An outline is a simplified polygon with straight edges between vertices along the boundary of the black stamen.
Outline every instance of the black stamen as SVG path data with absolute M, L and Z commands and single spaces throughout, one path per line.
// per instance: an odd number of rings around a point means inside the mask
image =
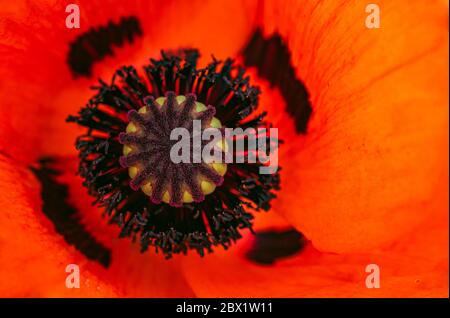
M 142 36 L 142 31 L 139 20 L 133 16 L 121 18 L 118 23 L 111 21 L 105 26 L 98 26 L 90 29 L 80 35 L 71 43 L 67 58 L 67 62 L 74 76 L 81 76 L 90 77 L 92 74 L 92 67 L 94 63 L 100 61 L 107 56 L 114 56 L 113 47 L 121 47 L 127 42 L 132 43 L 137 36 Z
M 278 87 L 286 103 L 286 111 L 294 120 L 297 133 L 303 134 L 307 132 L 307 127 L 312 110 L 309 98 L 309 94 L 302 81 L 298 79 L 292 66 L 290 51 L 279 34 L 275 33 L 269 38 L 265 38 L 259 28 L 254 33 L 251 39 L 243 51 L 244 63 L 248 66 L 252 66 L 256 67 L 260 76 L 268 81 L 274 87 Z
M 123 67 L 116 72 L 110 84 L 100 81 L 95 94 L 77 116 L 69 116 L 68 121 L 77 123 L 88 128 L 87 132 L 76 140 L 80 158 L 79 174 L 85 179 L 84 183 L 111 221 L 122 228 L 121 237 L 129 237 L 140 242 L 142 252 L 153 246 L 168 257 L 176 253 L 185 253 L 192 248 L 201 255 L 212 251 L 213 246 L 220 245 L 226 248 L 241 237 L 240 230 L 246 228 L 251 229 L 253 216 L 249 211 L 269 210 L 270 203 L 279 187 L 279 174 L 263 175 L 259 174 L 260 163 L 228 164 L 224 178 L 205 168 L 173 165 L 169 170 L 167 161 L 161 160 L 163 153 L 159 147 L 164 147 L 164 141 L 156 137 L 158 131 L 162 137 L 171 126 L 189 123 L 189 115 L 195 104 L 195 98 L 206 106 L 205 119 L 216 116 L 224 127 L 236 128 L 257 127 L 270 127 L 264 120 L 265 114 L 249 117 L 257 108 L 259 89 L 250 85 L 248 75 L 229 58 L 223 62 L 215 60 L 201 70 L 196 68 L 199 53 L 195 50 L 184 50 L 179 52 L 163 53 L 160 60 L 151 60 L 141 75 L 131 66 Z M 172 121 L 168 121 L 154 100 L 167 94 L 171 96 L 182 95 L 186 97 L 182 111 L 178 111 Z M 193 196 L 193 202 L 175 206 L 160 202 L 165 189 L 172 186 L 172 203 L 180 201 L 181 179 Z M 210 194 L 204 195 L 195 177 L 199 172 L 216 184 L 221 184 Z M 137 157 L 123 157 L 123 147 L 121 143 L 134 142 L 145 146 Z M 128 167 L 137 160 L 145 157 L 155 164 L 147 163 L 130 182 Z M 129 122 L 129 118 L 140 122 L 145 136 L 135 136 L 124 133 Z M 157 179 L 150 198 L 142 191 L 136 191 L 148 177 Z M 148 156 L 150 144 L 161 155 Z M 135 112 L 146 106 L 145 117 Z M 177 104 L 164 106 L 174 112 Z

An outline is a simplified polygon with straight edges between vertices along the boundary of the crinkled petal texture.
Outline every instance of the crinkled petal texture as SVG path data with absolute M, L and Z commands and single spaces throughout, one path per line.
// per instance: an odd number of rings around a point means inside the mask
M 112 285 L 104 282 L 87 267 L 83 256 L 67 245 L 61 236 L 57 235 L 50 222 L 39 212 L 41 203 L 39 191 L 39 185 L 33 175 L 26 169 L 15 166 L 10 159 L 6 159 L 2 156 L 0 160 L 0 204 L 3 208 L 0 218 L 0 254 L 2 261 L 0 268 L 0 297 L 111 297 L 120 295 L 119 291 Z M 79 289 L 67 289 L 65 282 L 68 275 L 65 270 L 68 264 L 76 264 L 80 266 L 81 280 Z
M 337 254 L 319 252 L 310 242 L 297 256 L 280 260 L 273 266 L 265 266 L 253 263 L 245 258 L 253 243 L 253 237 L 247 236 L 229 251 L 220 251 L 204 259 L 194 256 L 184 259 L 183 270 L 190 285 L 198 297 L 448 297 L 448 258 L 441 249 L 432 246 L 434 241 L 449 238 L 445 230 L 433 228 L 425 237 L 410 236 L 397 246 L 380 252 Z M 367 265 L 378 265 L 380 288 L 366 288 L 372 286 L 373 268 Z
M 386 247 L 410 232 L 422 234 L 425 230 L 424 225 L 430 219 L 439 222 L 448 212 L 448 7 L 441 1 L 377 1 L 381 12 L 381 29 L 368 29 L 365 25 L 365 2 L 343 1 L 284 1 L 282 5 L 274 1 L 266 1 L 264 8 L 263 26 L 265 34 L 280 33 L 291 50 L 293 64 L 310 92 L 313 112 L 306 136 L 296 136 L 286 123 L 289 119 L 282 115 L 274 126 L 280 128 L 281 138 L 285 140 L 285 146 L 280 148 L 281 182 L 283 193 L 275 204 L 275 210 L 284 215 L 322 251 L 341 252 L 365 252 L 371 249 Z M 270 103 L 268 112 L 279 113 L 278 104 Z
M 150 57 L 158 56 L 161 49 L 199 48 L 207 60 L 213 52 L 218 59 L 236 55 L 252 31 L 256 15 L 256 1 L 201 1 L 195 0 L 165 1 L 73 1 L 81 7 L 81 29 L 67 29 L 65 25 L 65 2 L 49 0 L 45 1 L 20 1 L 2 3 L 0 10 L 0 77 L 0 94 L 2 101 L 0 108 L 0 205 L 3 211 L 0 216 L 0 256 L 2 260 L 0 290 L 0 296 L 44 297 L 48 296 L 89 297 L 193 297 L 193 293 L 185 281 L 175 261 L 166 261 L 161 254 L 150 253 L 140 254 L 137 244 L 117 239 L 118 231 L 104 223 L 101 210 L 91 206 L 92 199 L 81 186 L 81 179 L 75 176 L 77 160 L 67 159 L 60 161 L 62 174 L 57 180 L 68 186 L 70 203 L 78 209 L 82 222 L 88 231 L 111 251 L 111 263 L 108 270 L 88 259 L 65 241 L 42 211 L 41 186 L 28 167 L 44 156 L 75 156 L 74 141 L 83 129 L 65 123 L 66 116 L 77 112 L 93 94 L 89 88 L 100 77 L 109 81 L 115 69 L 125 64 L 132 64 L 138 67 Z M 132 43 L 113 49 L 115 54 L 95 64 L 92 78 L 73 77 L 66 62 L 70 43 L 81 33 L 127 16 L 134 16 L 139 19 L 143 34 Z M 81 289 L 66 289 L 65 281 L 68 274 L 64 271 L 69 263 L 80 265 Z

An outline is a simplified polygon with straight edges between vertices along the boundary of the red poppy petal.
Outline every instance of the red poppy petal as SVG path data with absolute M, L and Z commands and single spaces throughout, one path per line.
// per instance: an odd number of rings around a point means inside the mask
M 89 260 L 71 245 L 68 245 L 60 234 L 56 233 L 54 226 L 41 211 L 42 204 L 39 192 L 40 185 L 29 171 L 14 167 L 8 159 L 0 158 L 0 203 L 4 209 L 0 221 L 0 255 L 3 261 L 0 271 L 0 276 L 5 278 L 0 285 L 0 295 L 7 297 L 175 297 L 193 297 L 194 294 L 183 278 L 176 262 L 165 260 L 162 255 L 151 253 L 140 254 L 137 244 L 131 244 L 128 239 L 119 240 L 116 227 L 108 226 L 101 218 L 101 212 L 90 205 L 92 201 L 81 186 L 81 180 L 75 177 L 73 171 L 68 169 L 69 173 L 61 175 L 57 181 L 69 187 L 69 195 L 74 206 L 82 208 L 81 221 L 90 234 L 111 250 L 111 263 L 108 269 L 93 261 Z M 65 270 L 68 264 L 77 264 L 80 269 L 80 289 L 66 289 L 65 281 L 68 275 Z M 68 161 L 76 165 L 75 159 Z
M 313 113 L 306 136 L 296 136 L 286 115 L 280 122 L 280 138 L 286 141 L 280 149 L 281 181 L 282 189 L 273 209 L 282 214 L 310 239 L 319 250 L 338 252 L 361 252 L 388 245 L 414 230 L 420 231 L 427 219 L 438 219 L 448 212 L 448 8 L 442 2 L 430 1 L 377 2 L 381 9 L 381 29 L 367 29 L 364 24 L 366 16 L 364 3 L 336 1 L 317 4 L 305 2 L 286 1 L 281 5 L 268 1 L 265 5 L 263 25 L 266 34 L 278 31 L 291 49 L 292 61 L 297 70 L 297 76 L 303 80 L 311 95 Z M 280 98 L 264 93 L 262 102 L 268 106 L 271 119 L 280 113 Z
M 0 204 L 3 208 L 0 217 L 0 256 L 2 263 L 0 270 L 0 296 L 5 297 L 113 297 L 121 295 L 116 287 L 111 284 L 100 279 L 89 267 L 84 257 L 68 245 L 64 241 L 55 231 L 51 224 L 44 216 L 41 211 L 41 203 L 39 195 L 39 184 L 29 171 L 14 166 L 10 160 L 0 156 Z M 80 269 L 80 288 L 66 289 L 66 266 L 70 264 L 78 264 Z
M 430 228 L 423 233 L 403 238 L 400 243 L 382 251 L 372 251 L 367 253 L 342 255 L 318 252 L 310 243 L 299 255 L 277 261 L 273 266 L 264 266 L 253 263 L 244 257 L 251 247 L 253 238 L 249 235 L 228 251 L 219 251 L 202 259 L 193 255 L 184 259 L 183 271 L 194 292 L 200 297 L 403 297 L 448 297 L 448 232 L 445 226 Z M 366 267 L 370 264 L 378 265 L 380 276 L 380 288 L 367 288 L 366 279 L 373 271 L 366 272 Z M 440 243 L 447 239 L 447 244 L 434 244 L 436 238 Z

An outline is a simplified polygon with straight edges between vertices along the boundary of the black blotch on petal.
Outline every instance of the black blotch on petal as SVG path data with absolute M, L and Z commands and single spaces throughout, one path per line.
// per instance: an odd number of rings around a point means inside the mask
M 121 47 L 127 42 L 131 44 L 136 37 L 142 36 L 142 29 L 139 21 L 135 16 L 121 17 L 118 23 L 109 20 L 108 25 L 93 27 L 78 36 L 70 45 L 67 60 L 68 65 L 74 77 L 79 76 L 91 77 L 92 67 L 94 63 L 102 60 L 107 56 L 114 56 L 113 47 Z
M 272 87 L 278 88 L 286 103 L 286 111 L 293 119 L 295 123 L 296 132 L 300 134 L 306 134 L 308 122 L 312 112 L 312 108 L 309 99 L 309 94 L 302 81 L 297 78 L 293 67 L 291 64 L 291 55 L 289 49 L 280 35 L 276 33 L 266 39 L 258 28 L 254 33 L 251 39 L 245 47 L 243 51 L 244 65 L 251 67 L 257 67 L 258 75 L 270 82 Z
M 268 231 L 256 232 L 252 247 L 250 249 L 246 254 L 246 257 L 253 262 L 264 265 L 270 265 L 279 259 L 282 258 L 294 255 L 302 250 L 307 242 L 304 236 L 299 232 L 294 229 L 283 231 Z
M 77 209 L 68 202 L 68 186 L 60 183 L 55 179 L 61 172 L 51 167 L 55 159 L 48 158 L 44 158 L 39 161 L 38 167 L 31 167 L 31 169 L 41 183 L 41 194 L 43 202 L 42 211 L 54 225 L 57 232 L 62 235 L 67 243 L 73 246 L 90 260 L 96 261 L 106 268 L 109 267 L 111 256 L 111 251 L 100 243 L 95 240 L 90 233 L 86 231 L 77 214 Z

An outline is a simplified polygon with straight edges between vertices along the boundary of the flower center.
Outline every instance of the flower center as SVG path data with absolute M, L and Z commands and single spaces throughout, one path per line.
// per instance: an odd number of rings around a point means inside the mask
M 149 96 L 144 99 L 144 106 L 137 111 L 133 110 L 128 112 L 129 123 L 124 133 L 119 134 L 119 142 L 123 144 L 123 155 L 120 159 L 120 163 L 123 167 L 127 167 L 131 179 L 130 186 L 133 190 L 141 190 L 156 204 L 163 202 L 175 207 L 180 207 L 183 203 L 200 202 L 218 186 L 222 184 L 227 168 L 226 163 L 214 162 L 206 162 L 202 159 L 198 164 L 193 159 L 186 162 L 175 162 L 171 156 L 171 150 L 175 143 L 171 138 L 171 133 L 177 128 L 182 128 L 189 131 L 193 129 L 195 119 L 201 124 L 201 131 L 210 128 L 220 129 L 222 126 L 220 121 L 215 117 L 216 109 L 212 106 L 207 106 L 197 101 L 194 94 L 176 96 L 174 92 L 168 92 L 165 97 L 160 97 L 155 100 Z M 194 143 L 192 139 L 197 137 L 195 131 L 190 137 L 188 148 L 193 150 L 190 159 L 196 155 L 201 155 L 201 150 L 189 146 Z
M 140 243 L 142 253 L 152 247 L 161 252 L 168 258 L 173 255 L 195 250 L 202 256 L 212 251 L 215 246 L 228 247 L 242 237 L 241 229 L 252 228 L 253 212 L 270 209 L 270 203 L 279 189 L 279 173 L 261 174 L 260 170 L 265 164 L 261 162 L 251 162 L 249 154 L 239 148 L 239 144 L 248 144 L 254 128 L 269 128 L 270 124 L 265 119 L 266 113 L 256 114 L 260 89 L 252 85 L 244 70 L 229 59 L 222 61 L 214 59 L 203 68 L 197 68 L 199 52 L 193 48 L 169 53 L 161 52 L 161 59 L 152 59 L 139 71 L 132 66 L 123 66 L 113 74 L 110 84 L 100 79 L 98 85 L 93 87 L 97 91 L 76 116 L 70 116 L 66 119 L 89 129 L 77 138 L 76 143 L 80 158 L 79 173 L 97 205 L 103 209 L 110 222 L 116 224 L 121 228 L 120 237 L 129 237 Z M 260 140 L 270 142 L 271 136 L 258 133 L 258 145 Z M 187 157 L 184 145 L 191 145 Z M 231 129 L 235 133 L 231 137 L 226 134 Z M 238 162 L 230 159 L 249 158 Z M 276 150 L 270 146 L 269 152 Z

